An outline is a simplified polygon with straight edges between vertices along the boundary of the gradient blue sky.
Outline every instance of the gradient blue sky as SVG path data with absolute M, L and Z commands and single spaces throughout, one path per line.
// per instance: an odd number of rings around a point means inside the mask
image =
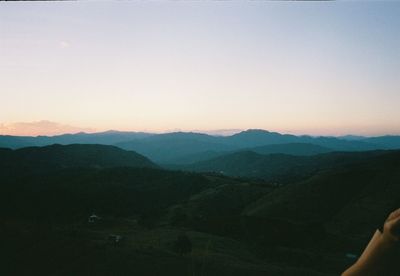
M 300 134 L 338 135 L 351 133 L 367 135 L 400 134 L 400 2 L 213 2 L 127 2 L 0 2 L 0 134 L 53 134 L 64 132 L 104 130 L 109 129 L 150 131 L 236 129 L 258 128 Z

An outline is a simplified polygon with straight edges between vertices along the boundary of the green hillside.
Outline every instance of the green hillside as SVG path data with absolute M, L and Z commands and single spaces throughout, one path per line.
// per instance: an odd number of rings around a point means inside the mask
M 335 150 L 329 148 L 321 146 L 308 143 L 289 143 L 285 144 L 268 145 L 256 147 L 249 149 L 250 150 L 260 154 L 279 154 L 277 153 L 283 154 L 301 156 L 307 156 L 331 152 Z
M 328 232 L 349 237 L 366 239 L 371 235 L 372 231 L 382 223 L 382 219 L 392 210 L 399 207 L 400 201 L 400 152 L 396 151 L 372 158 L 366 162 L 355 164 L 318 174 L 305 181 L 289 185 L 266 195 L 247 207 L 243 214 L 251 216 L 270 218 L 278 218 L 296 222 L 324 224 Z
M 123 166 L 136 167 L 148 167 L 155 168 L 158 166 L 145 157 L 135 152 L 122 150 L 114 146 L 73 144 L 74 145 L 54 145 L 42 147 L 31 147 L 14 150 L 3 149 L 0 153 L 0 166 L 11 170 L 15 168 L 17 170 L 22 167 L 27 170 L 36 171 L 47 171 L 51 170 L 75 167 L 81 167 L 102 168 Z
M 282 154 L 259 154 L 252 151 L 241 151 L 224 155 L 209 160 L 203 161 L 188 165 L 177 167 L 182 169 L 200 172 L 215 172 L 230 176 L 246 177 L 263 179 L 272 182 L 276 182 L 279 184 L 283 184 L 304 179 L 313 175 L 318 172 L 340 166 L 345 166 L 352 163 L 363 162 L 371 157 L 378 156 L 385 153 L 385 151 L 351 152 L 335 152 L 310 156 L 298 156 Z
M 203 173 L 161 170 L 143 156 L 116 148 L 93 145 L 80 145 L 62 146 L 57 145 L 41 148 L 29 148 L 18 150 L 0 149 L 0 235 L 7 238 L 0 249 L 4 264 L 0 268 L 1 275 L 191 275 L 337 275 L 354 260 L 348 257 L 349 252 L 358 256 L 377 226 L 381 224 L 389 212 L 400 205 L 400 153 L 396 151 L 385 151 L 346 153 L 336 152 L 312 156 L 262 155 L 247 151 L 232 154 L 238 159 L 231 164 L 241 164 L 244 169 L 269 164 L 268 175 L 280 178 L 287 185 L 276 185 L 274 181 L 249 178 L 228 177 L 218 173 Z M 179 244 L 180 237 L 185 237 L 190 246 L 183 254 Z

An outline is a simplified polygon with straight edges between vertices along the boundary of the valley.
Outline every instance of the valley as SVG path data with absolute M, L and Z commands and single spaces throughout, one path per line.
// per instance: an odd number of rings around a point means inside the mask
M 59 275 L 124 275 L 129 274 L 152 275 L 303 275 L 336 275 L 354 261 L 351 256 L 357 256 L 388 213 L 400 204 L 400 151 L 390 150 L 332 152 L 301 155 L 289 155 L 277 152 L 287 148 L 278 146 L 272 154 L 262 154 L 246 149 L 188 165 L 167 168 L 133 151 L 127 151 L 108 145 L 73 144 L 0 150 L 0 199 L 1 235 L 7 238 L 1 254 L 7 256 L 2 274 Z M 183 236 L 187 242 L 185 253 L 179 253 L 179 239 Z

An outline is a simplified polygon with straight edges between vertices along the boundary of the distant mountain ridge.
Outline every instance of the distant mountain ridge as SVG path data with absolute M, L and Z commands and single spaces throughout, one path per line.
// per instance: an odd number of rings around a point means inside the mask
M 189 154 L 175 159 L 170 160 L 171 164 L 167 165 L 167 167 L 174 168 L 174 166 L 185 165 L 189 165 L 194 163 L 209 160 L 221 156 L 228 154 L 233 153 L 240 151 L 250 151 L 261 154 L 278 154 L 278 153 L 290 155 L 301 156 L 306 156 L 319 154 L 323 153 L 332 152 L 333 150 L 328 148 L 312 144 L 306 143 L 287 143 L 285 144 L 275 144 L 242 149 L 230 151 L 221 151 L 209 150 L 198 153 Z
M 217 156 L 218 152 L 222 154 L 242 150 L 246 150 L 258 147 L 271 146 L 269 150 L 272 153 L 285 153 L 297 155 L 309 155 L 332 151 L 359 151 L 400 148 L 393 143 L 385 145 L 385 140 L 379 144 L 372 143 L 367 141 L 353 141 L 332 137 L 322 137 L 298 136 L 273 132 L 257 129 L 251 129 L 229 136 L 213 136 L 204 134 L 183 132 L 160 134 L 131 141 L 117 143 L 116 146 L 130 150 L 134 150 L 148 157 L 158 163 L 171 164 L 182 162 L 182 159 L 187 164 L 203 160 L 206 152 L 211 153 L 210 156 Z M 308 144 L 308 146 L 304 146 L 302 150 L 298 149 L 291 152 L 284 146 L 276 146 L 284 144 Z M 257 153 L 262 148 L 254 150 Z M 273 149 L 274 144 L 278 149 Z M 400 135 L 398 139 L 400 142 Z
M 65 134 L 53 136 L 22 136 L 0 135 L 0 147 L 16 149 L 19 148 L 33 146 L 45 146 L 55 144 L 60 144 L 64 145 L 71 144 L 97 144 L 112 145 L 116 143 L 128 140 L 140 139 L 146 137 L 153 135 L 153 134 L 142 132 L 128 132 L 109 130 L 109 131 L 94 133 L 86 133 L 82 132 L 73 134 Z
M 82 133 L 53 136 L 40 136 L 36 137 L 18 136 L 0 136 L 0 146 L 14 149 L 31 146 L 44 146 L 54 144 L 96 144 L 113 145 L 128 150 L 133 150 L 160 164 L 189 164 L 230 152 L 250 149 L 260 153 L 283 153 L 297 155 L 310 155 L 332 151 L 356 151 L 396 149 L 400 149 L 400 136 L 361 137 L 357 136 L 329 137 L 298 136 L 289 134 L 282 134 L 259 129 L 250 129 L 228 136 L 215 136 L 201 133 L 189 132 L 176 132 L 157 134 L 138 132 L 129 132 L 109 131 L 98 133 Z M 299 144 L 309 144 L 303 146 Z

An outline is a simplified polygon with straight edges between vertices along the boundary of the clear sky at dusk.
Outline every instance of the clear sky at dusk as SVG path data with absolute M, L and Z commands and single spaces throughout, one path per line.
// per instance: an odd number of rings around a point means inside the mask
M 0 134 L 52 134 L 63 132 L 105 130 L 110 129 L 144 131 L 238 129 L 258 128 L 291 133 L 331 135 L 352 134 L 375 135 L 400 133 L 400 2 L 231 2 L 220 1 L 194 2 L 122 2 L 0 2 Z

